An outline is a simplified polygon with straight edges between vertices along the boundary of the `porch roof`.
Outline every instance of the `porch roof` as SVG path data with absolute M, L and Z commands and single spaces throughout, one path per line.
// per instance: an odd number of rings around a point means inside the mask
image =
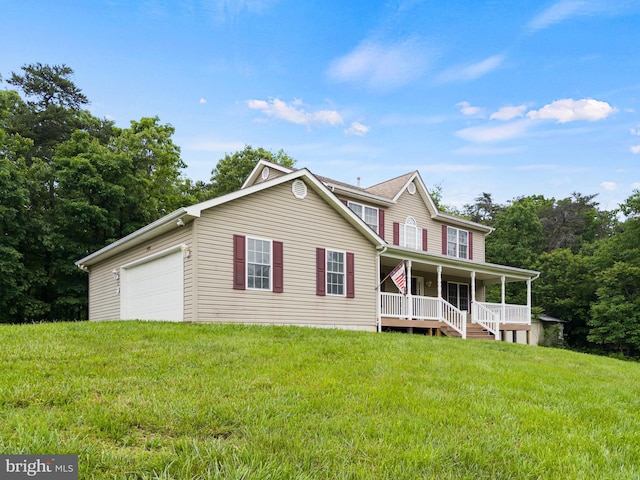
M 434 270 L 440 265 L 445 273 L 462 276 L 468 276 L 474 271 L 477 279 L 482 280 L 487 284 L 500 283 L 503 275 L 507 282 L 514 282 L 538 279 L 540 272 L 508 266 L 457 258 L 435 253 L 424 252 L 398 246 L 386 245 L 378 248 L 382 260 L 390 258 L 389 266 L 394 266 L 401 260 L 411 260 L 414 265 L 424 266 L 428 270 Z

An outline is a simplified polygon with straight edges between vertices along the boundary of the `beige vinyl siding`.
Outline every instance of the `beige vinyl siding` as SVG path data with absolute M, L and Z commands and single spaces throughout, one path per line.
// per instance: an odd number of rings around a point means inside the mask
M 286 173 L 283 172 L 277 169 L 270 167 L 266 166 L 261 169 L 259 174 L 253 184 L 259 184 L 264 182 L 270 180 L 277 178 L 286 174 Z M 269 168 L 269 174 L 267 178 L 268 179 L 263 179 L 262 176 L 262 172 L 264 168 Z
M 388 208 L 385 213 L 385 240 L 389 243 L 393 244 L 393 223 L 396 222 L 401 224 L 405 223 L 408 216 L 412 216 L 416 221 L 418 227 L 427 228 L 428 234 L 428 253 L 442 254 L 442 222 L 433 220 L 429 211 L 422 198 L 417 192 L 412 195 L 405 190 L 401 195 L 396 204 Z M 485 235 L 483 232 L 467 229 L 473 233 L 473 261 L 481 262 L 485 262 Z M 456 228 L 466 228 L 456 226 Z
M 375 330 L 376 322 L 376 266 L 377 258 L 375 247 L 309 187 L 307 197 L 302 200 L 295 198 L 291 191 L 291 181 L 229 202 L 203 212 L 198 222 L 198 321 L 271 324 L 304 325 Z M 284 293 L 264 291 L 233 289 L 233 234 L 283 242 L 284 278 Z M 355 298 L 316 295 L 316 247 L 353 252 L 355 257 Z
M 89 267 L 89 320 L 114 320 L 120 318 L 120 296 L 117 292 L 119 281 L 114 280 L 112 273 L 114 269 L 119 270 L 121 266 L 183 243 L 191 247 L 191 233 L 193 222 L 175 229 L 150 241 L 136 246 L 104 261 Z M 184 260 L 184 321 L 192 319 L 192 298 L 193 294 L 192 283 L 192 256 Z

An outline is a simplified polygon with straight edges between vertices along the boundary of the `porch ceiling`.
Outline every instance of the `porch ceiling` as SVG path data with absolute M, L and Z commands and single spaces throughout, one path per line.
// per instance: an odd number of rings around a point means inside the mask
M 437 275 L 438 264 L 442 266 L 443 275 L 467 278 L 471 278 L 471 273 L 475 272 L 476 280 L 480 280 L 487 284 L 500 283 L 503 275 L 506 282 L 520 282 L 539 277 L 539 272 L 488 263 L 478 263 L 467 260 L 461 260 L 443 256 L 416 252 L 406 255 L 396 252 L 380 255 L 381 271 L 387 273 L 403 260 L 412 260 L 412 272 L 423 272 Z

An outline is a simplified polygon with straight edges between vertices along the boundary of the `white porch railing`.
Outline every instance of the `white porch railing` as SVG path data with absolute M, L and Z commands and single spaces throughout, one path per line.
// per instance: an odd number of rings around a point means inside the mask
M 527 305 L 519 305 L 483 302 L 476 302 L 474 303 L 482 306 L 498 317 L 500 323 L 520 324 L 527 325 L 531 325 L 531 319 Z M 472 316 L 472 321 L 476 321 L 475 320 Z
M 492 333 L 497 341 L 500 337 L 499 332 L 500 316 L 488 308 L 481 302 L 472 302 L 472 322 L 479 324 L 491 333 Z
M 393 318 L 407 318 L 421 320 L 430 320 L 441 321 L 450 326 L 461 334 L 463 338 L 466 338 L 466 314 L 444 300 L 436 297 L 418 296 L 407 296 L 397 293 L 393 293 L 381 292 L 381 316 Z M 408 301 L 411 297 L 411 303 Z

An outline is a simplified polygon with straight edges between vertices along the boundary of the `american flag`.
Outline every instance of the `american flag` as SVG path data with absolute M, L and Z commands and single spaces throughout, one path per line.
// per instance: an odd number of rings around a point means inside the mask
M 397 265 L 389 275 L 392 280 L 399 289 L 401 293 L 406 294 L 406 274 L 404 261 L 403 261 Z

